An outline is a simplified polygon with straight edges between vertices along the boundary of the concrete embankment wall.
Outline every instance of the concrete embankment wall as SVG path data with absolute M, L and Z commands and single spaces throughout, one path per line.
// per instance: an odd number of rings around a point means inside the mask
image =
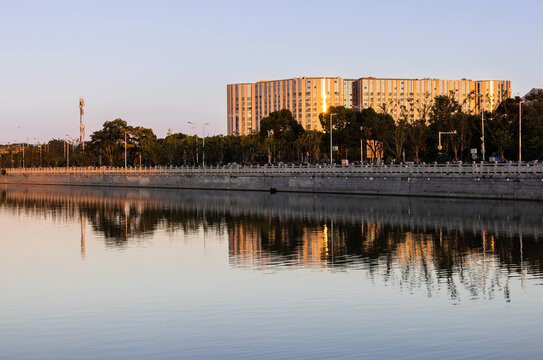
M 268 174 L 264 175 L 252 174 L 11 174 L 0 176 L 0 183 L 9 184 L 37 184 L 60 185 L 153 188 L 203 189 L 208 190 L 239 190 L 323 193 L 381 195 L 423 196 L 462 198 L 520 199 L 527 200 L 543 200 L 543 176 L 534 174 L 492 175 L 458 174 L 394 175 L 344 174 Z

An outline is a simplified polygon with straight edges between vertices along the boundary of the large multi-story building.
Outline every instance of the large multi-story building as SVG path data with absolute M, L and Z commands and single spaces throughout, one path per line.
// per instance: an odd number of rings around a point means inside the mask
M 366 77 L 357 80 L 355 88 L 355 106 L 361 108 L 372 107 L 378 111 L 384 111 L 390 114 L 396 119 L 403 117 L 410 119 L 414 118 L 424 108 L 428 109 L 436 96 L 453 94 L 455 98 L 466 112 L 480 113 L 481 106 L 486 111 L 492 111 L 502 101 L 511 96 L 511 81 L 493 80 L 486 80 L 476 81 L 467 79 L 455 80 L 425 79 L 393 79 Z
M 283 109 L 289 109 L 297 121 L 306 129 L 312 129 L 321 130 L 321 126 L 318 116 L 330 106 L 341 106 L 352 107 L 354 99 L 353 90 L 356 80 L 337 77 L 332 78 L 326 77 L 303 77 L 289 79 L 268 81 L 262 80 L 256 83 L 250 83 L 232 84 L 227 86 L 227 110 L 228 122 L 227 129 L 229 135 L 240 135 L 258 131 L 261 119 L 273 112 Z
M 307 130 L 322 130 L 318 115 L 326 111 L 329 106 L 342 106 L 359 109 L 372 107 L 378 111 L 386 111 L 396 119 L 405 116 L 413 119 L 423 106 L 429 106 L 436 96 L 453 94 L 462 106 L 465 111 L 479 112 L 481 107 L 487 111 L 492 110 L 504 99 L 511 96 L 510 81 L 492 80 L 475 81 L 466 79 L 458 80 L 418 79 L 392 79 L 365 77 L 357 80 L 338 77 L 302 77 L 282 80 L 262 80 L 256 83 L 227 84 L 227 131 L 229 135 L 242 135 L 259 131 L 261 119 L 278 110 L 289 109 L 297 121 Z

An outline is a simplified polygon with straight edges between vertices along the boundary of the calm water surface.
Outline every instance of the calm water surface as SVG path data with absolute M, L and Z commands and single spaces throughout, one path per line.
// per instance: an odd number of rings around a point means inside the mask
M 543 347 L 543 204 L 536 203 L 398 198 L 324 196 L 256 193 L 0 186 L 0 359 L 256 359 L 467 358 L 541 358 Z

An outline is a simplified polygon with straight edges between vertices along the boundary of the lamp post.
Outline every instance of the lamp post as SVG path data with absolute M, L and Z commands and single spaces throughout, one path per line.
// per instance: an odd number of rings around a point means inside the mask
M 521 98 L 519 101 L 519 158 L 518 156 L 519 165 L 520 167 L 522 160 L 522 120 L 521 116 L 522 112 L 522 106 L 521 106 L 523 102 Z
M 271 153 L 269 139 L 272 135 L 273 136 L 274 131 L 272 130 L 267 130 L 268 153 L 268 164 L 271 164 Z
M 360 153 L 361 159 L 361 166 L 362 166 L 364 162 L 363 160 L 364 158 L 363 153 L 364 155 L 363 139 L 364 141 L 363 126 L 360 126 L 361 135 L 361 139 L 360 143 L 361 149 Z
M 13 153 L 10 146 L 10 142 L 8 142 L 8 151 L 10 155 L 11 167 L 12 168 L 14 167 L 13 160 Z
M 65 140 L 66 154 L 67 164 L 67 168 L 69 168 L 69 144 L 67 140 Z
M 441 135 L 450 134 L 450 135 L 457 134 L 457 131 L 455 130 L 453 131 L 443 132 L 439 132 L 439 141 L 438 150 L 441 151 L 442 149 L 441 139 Z
M 124 134 L 124 167 L 126 170 L 127 166 L 127 132 L 125 129 Z
M 333 124 L 332 117 L 335 115 L 337 115 L 337 113 L 331 113 L 330 116 L 330 165 L 332 168 L 333 162 L 333 143 L 332 136 L 333 138 L 332 131 L 332 122 Z
M 360 144 L 361 148 L 360 154 L 361 158 L 361 166 L 363 165 L 364 161 L 364 150 L 363 141 L 364 143 L 363 134 L 363 127 L 361 126 L 360 128 L 362 137 L 361 138 Z M 351 104 L 351 107 L 354 109 L 359 111 L 360 113 L 363 109 L 363 107 L 352 104 Z
M 74 139 L 71 135 L 67 134 L 66 133 L 66 138 L 67 138 L 71 141 L 65 140 L 66 148 L 67 166 L 68 168 L 69 166 L 69 156 L 70 150 L 69 148 L 71 144 L 73 144 Z
M 36 138 L 34 138 L 38 144 L 39 151 L 40 155 L 40 166 L 44 165 L 42 163 L 42 145 L 40 141 Z
M 481 150 L 482 152 L 483 162 L 484 162 L 486 157 L 485 152 L 486 154 L 485 143 L 485 134 L 484 117 L 483 98 L 483 94 L 480 94 L 480 104 L 481 118 L 482 130 L 482 134 L 481 138 L 482 142 Z
M 17 156 L 19 164 L 19 167 L 23 167 L 24 169 L 24 146 L 22 149 L 23 156 L 23 160 L 21 162 L 21 142 L 20 142 L 17 140 L 19 150 L 18 151 L 18 156 Z M 18 139 L 22 139 L 21 132 L 21 127 L 19 126 L 17 126 L 17 137 Z
M 205 126 L 210 124 L 208 123 L 203 123 L 202 130 L 203 128 L 203 155 L 202 159 L 203 167 L 205 167 Z
M 197 131 L 198 133 L 198 122 L 197 119 L 195 123 L 190 121 L 186 122 L 189 124 L 193 125 L 195 128 L 195 132 L 197 144 L 196 149 L 196 162 L 198 165 L 198 153 L 199 155 L 198 147 L 199 143 L 198 136 Z
M 17 168 L 18 167 L 21 167 L 21 163 L 19 153 L 20 155 L 20 145 L 17 146 L 17 147 L 14 145 L 18 144 L 18 140 L 14 140 L 13 139 L 12 144 L 14 148 L 15 149 L 19 148 L 18 149 L 16 153 L 17 155 L 15 161 L 13 158 L 13 151 L 11 157 L 12 167 L 14 167 L 14 163 L 17 162 L 18 164 Z

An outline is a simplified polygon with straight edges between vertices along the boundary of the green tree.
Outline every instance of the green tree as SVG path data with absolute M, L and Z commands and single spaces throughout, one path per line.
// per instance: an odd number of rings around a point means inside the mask
M 329 148 L 330 130 L 330 118 L 332 118 L 332 133 L 334 145 L 338 147 L 338 156 L 341 158 L 348 158 L 349 153 L 352 156 L 359 153 L 361 136 L 361 121 L 358 112 L 353 109 L 348 109 L 343 106 L 332 107 L 332 106 L 328 108 L 327 113 L 321 113 L 319 116 L 320 122 L 324 132 L 324 136 L 321 137 L 323 148 Z
M 294 150 L 296 149 L 295 142 L 304 133 L 304 129 L 294 118 L 290 110 L 284 109 L 282 110 L 273 112 L 261 120 L 260 127 L 260 136 L 262 140 L 270 137 L 274 139 L 273 149 L 269 150 L 272 152 L 274 158 L 280 161 L 287 161 L 297 157 Z
M 260 138 L 259 134 L 250 134 L 241 137 L 241 145 L 243 157 L 243 164 L 248 162 L 253 163 L 255 162 L 255 158 L 259 150 L 260 146 Z
M 134 129 L 127 125 L 126 121 L 119 118 L 112 121 L 108 121 L 103 124 L 103 128 L 91 134 L 91 140 L 89 144 L 97 157 L 103 158 L 105 164 L 110 166 L 121 165 L 123 161 L 123 156 L 121 147 L 124 142 L 124 135 L 126 131 L 131 131 Z
M 315 130 L 311 130 L 305 132 L 299 139 L 301 150 L 305 158 L 307 163 L 315 162 L 319 160 L 320 156 L 320 145 L 323 137 L 321 132 Z
M 374 140 L 378 142 L 384 151 L 384 156 L 394 155 L 396 146 L 395 138 L 396 134 L 396 125 L 394 120 L 391 115 L 382 112 L 378 113 L 372 108 L 367 108 L 360 111 L 362 125 L 364 134 L 363 137 L 367 140 Z M 378 150 L 374 148 L 373 151 Z
M 460 104 L 451 96 L 442 95 L 436 97 L 430 112 L 430 126 L 433 136 L 437 139 L 439 132 L 457 131 L 457 135 L 452 135 L 442 138 L 442 145 L 447 148 L 446 144 L 449 144 L 454 154 L 454 160 L 458 160 L 458 155 L 460 148 L 459 131 L 458 127 L 462 117 Z
M 543 90 L 540 89 L 526 96 L 522 109 L 522 155 L 523 161 L 530 160 L 538 160 L 543 159 Z M 515 149 L 511 151 L 514 158 L 518 158 L 518 130 L 515 130 Z M 521 99 L 516 99 L 517 101 L 516 129 L 518 129 L 518 102 Z
M 152 129 L 139 126 L 133 129 L 136 146 L 136 150 L 138 154 L 142 159 L 142 164 L 147 165 L 157 165 L 159 161 L 160 150 L 157 138 Z
M 167 162 L 169 166 L 176 165 L 180 163 L 180 158 L 179 156 L 182 151 L 183 140 L 186 138 L 186 135 L 179 133 L 173 133 L 171 129 L 169 129 L 166 136 L 163 141 L 163 149 Z M 200 144 L 196 144 L 197 147 Z

